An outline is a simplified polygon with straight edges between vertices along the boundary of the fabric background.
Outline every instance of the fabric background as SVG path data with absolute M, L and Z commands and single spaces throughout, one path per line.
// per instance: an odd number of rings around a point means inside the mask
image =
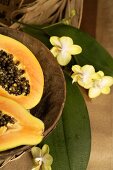
M 87 169 L 90 170 L 113 170 L 113 103 L 113 86 L 110 95 L 104 95 L 99 97 L 98 100 L 96 99 L 91 103 L 93 104 L 88 103 L 90 115 L 91 128 L 92 132 L 92 146 L 89 164 Z M 108 1 L 104 0 L 99 0 L 98 3 L 96 25 L 96 37 L 97 41 L 101 43 L 109 52 L 113 57 L 113 1 L 111 0 Z

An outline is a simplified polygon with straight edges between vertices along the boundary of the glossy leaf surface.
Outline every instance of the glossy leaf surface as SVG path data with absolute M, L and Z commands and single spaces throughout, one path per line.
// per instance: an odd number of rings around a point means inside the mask
M 66 102 L 62 116 L 56 128 L 47 138 L 43 143 L 47 143 L 50 147 L 50 153 L 53 157 L 54 161 L 52 166 L 53 170 L 86 170 L 87 165 L 88 163 L 90 152 L 91 139 L 90 130 L 90 126 L 88 114 L 86 106 L 83 98 L 79 89 L 76 84 L 72 84 L 72 80 L 67 76 L 66 75 L 67 91 Z

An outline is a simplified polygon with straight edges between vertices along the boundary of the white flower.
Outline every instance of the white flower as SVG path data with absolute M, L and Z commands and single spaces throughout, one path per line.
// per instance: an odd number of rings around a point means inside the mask
M 110 86 L 112 86 L 113 84 L 113 77 L 109 76 L 104 76 L 104 73 L 101 71 L 95 72 L 95 70 L 93 66 L 91 65 L 85 65 L 82 67 L 78 65 L 74 65 L 73 67 L 72 65 L 72 71 L 74 72 L 71 76 L 73 80 L 72 83 L 77 82 L 78 84 L 86 89 L 90 89 L 89 90 L 88 94 L 90 98 L 94 98 L 98 96 L 102 93 L 105 94 L 109 94 L 110 92 Z
M 104 76 L 104 73 L 101 71 L 100 71 L 96 73 L 94 77 L 94 81 L 93 86 L 89 89 L 89 93 L 88 94 L 90 98 L 94 98 L 98 96 L 102 93 L 103 94 L 109 94 L 110 92 L 110 86 L 112 86 L 113 84 L 113 78 L 110 76 Z
M 31 150 L 32 155 L 34 160 L 34 168 L 33 166 L 32 170 L 51 170 L 51 165 L 53 161 L 53 159 L 51 155 L 49 153 L 49 146 L 45 144 L 42 148 L 41 150 L 39 147 L 33 147 Z
M 72 71 L 74 72 L 71 77 L 72 77 L 73 80 L 72 83 L 77 82 L 78 84 L 86 89 L 90 89 L 88 88 L 92 87 L 93 83 L 92 77 L 94 76 L 95 72 L 95 70 L 93 66 L 91 65 L 85 65 L 82 67 L 78 65 L 74 65 L 73 67 L 72 65 Z
M 55 47 L 51 47 L 53 48 L 50 50 L 54 56 L 55 57 L 57 58 L 58 63 L 62 66 L 63 66 L 67 65 L 70 61 L 72 56 L 70 55 L 73 55 L 78 54 L 82 52 L 82 48 L 78 45 L 74 45 L 73 42 L 73 41 L 70 37 L 62 36 L 63 37 L 52 36 L 51 38 L 50 36 L 50 40 L 51 44 Z

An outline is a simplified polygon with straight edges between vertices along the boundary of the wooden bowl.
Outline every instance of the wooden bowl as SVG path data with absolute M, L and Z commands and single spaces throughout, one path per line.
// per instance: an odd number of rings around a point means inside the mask
M 44 92 L 41 100 L 39 104 L 29 111 L 34 115 L 44 121 L 45 126 L 45 130 L 44 135 L 45 137 L 55 128 L 58 121 L 61 115 L 64 106 L 66 89 L 65 88 L 65 81 L 63 73 L 55 58 L 52 55 L 49 50 L 49 49 L 46 48 L 44 44 L 43 44 L 38 40 L 30 36 L 25 33 L 15 30 L 7 28 L 0 28 L 0 34 L 2 34 L 13 38 L 19 41 L 29 48 L 34 54 L 38 60 L 42 68 L 44 75 L 44 79 L 45 83 L 44 88 Z M 21 146 L 16 148 L 2 152 L 0 152 L 0 162 L 3 163 L 3 162 L 12 158 L 19 155 L 25 151 L 31 148 L 31 146 Z

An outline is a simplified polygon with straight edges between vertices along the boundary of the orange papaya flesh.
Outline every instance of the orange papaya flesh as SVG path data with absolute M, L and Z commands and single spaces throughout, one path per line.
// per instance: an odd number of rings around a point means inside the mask
M 18 41 L 14 39 L 4 35 L 0 34 L 0 95 L 14 100 L 22 105 L 27 109 L 30 109 L 37 105 L 42 97 L 44 85 L 44 78 L 42 69 L 38 61 L 32 52 L 24 45 Z
M 42 141 L 43 137 L 44 127 L 44 123 L 39 119 L 30 114 L 25 108 L 18 103 L 10 99 L 0 96 L 0 151 L 3 151 L 14 148 L 18 146 L 25 145 L 36 145 Z M 9 118 L 5 120 L 5 116 Z M 4 117 L 4 121 L 3 119 Z

